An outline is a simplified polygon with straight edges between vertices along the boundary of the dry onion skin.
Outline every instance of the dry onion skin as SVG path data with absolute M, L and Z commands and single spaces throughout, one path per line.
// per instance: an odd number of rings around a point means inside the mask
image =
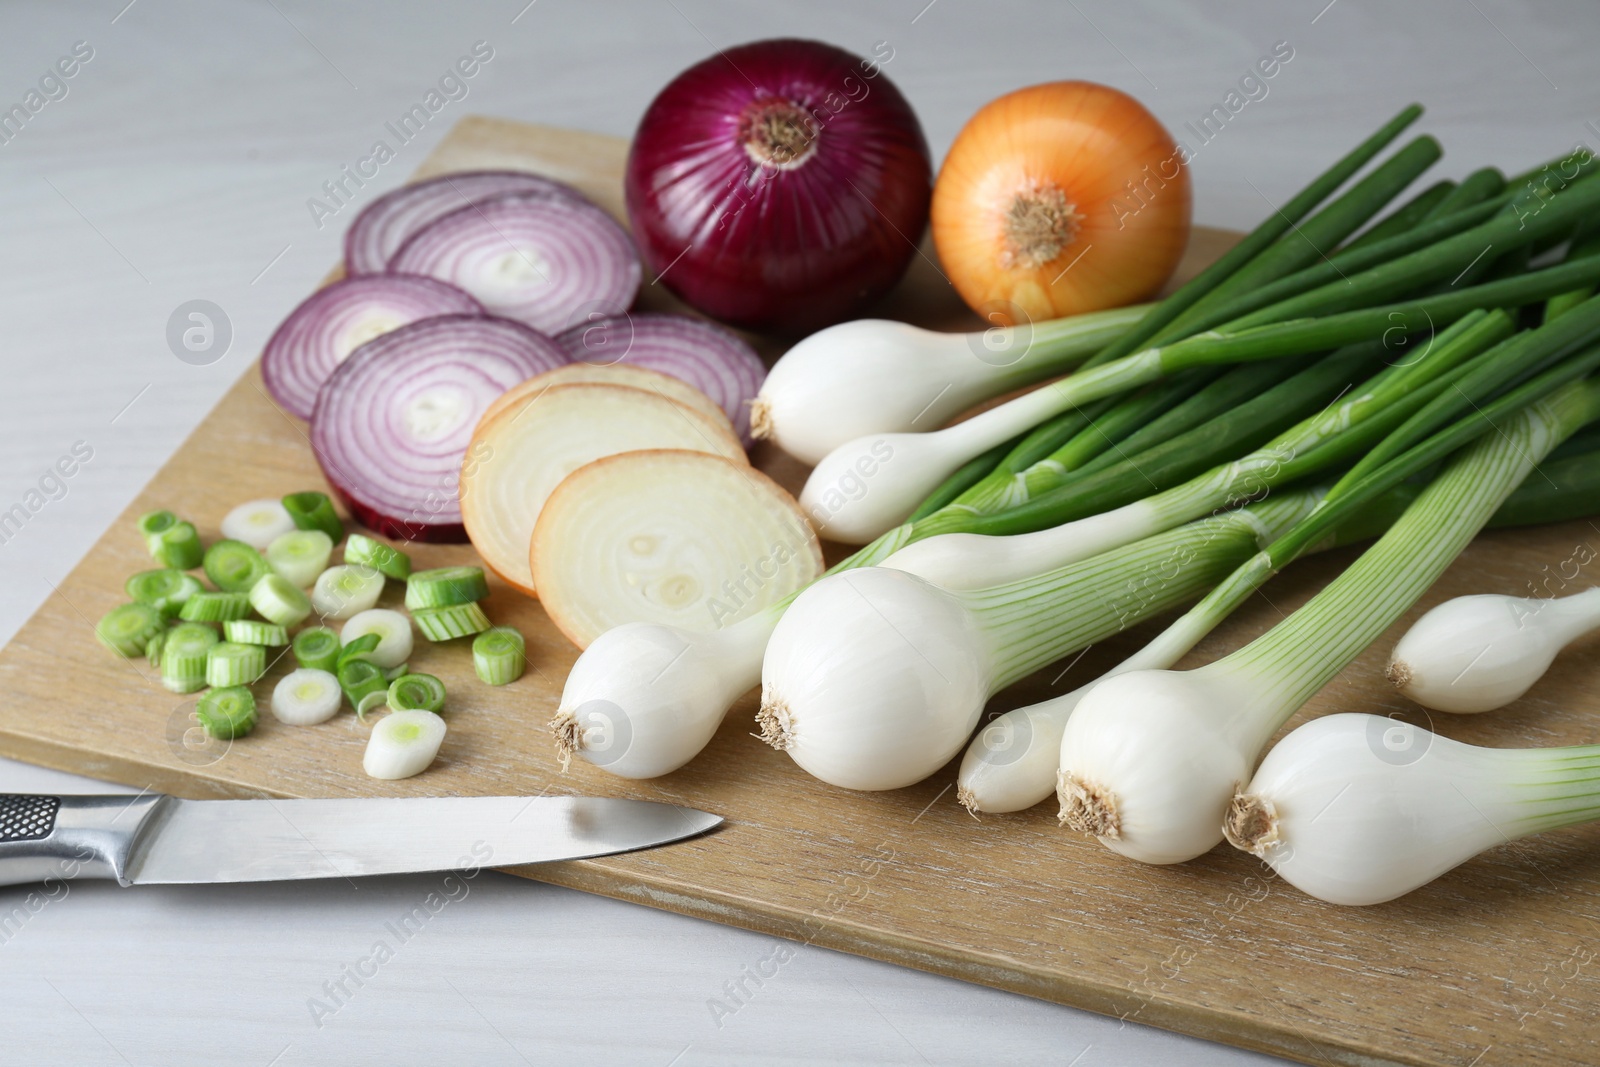
M 530 564 L 545 611 L 567 637 L 583 649 L 605 631 L 627 623 L 655 623 L 704 634 L 736 623 L 798 591 L 821 575 L 825 567 L 818 539 L 793 497 L 765 475 L 745 465 L 702 452 L 653 450 L 622 453 L 588 464 L 567 477 L 545 503 L 530 544 Z
M 479 420 L 486 422 L 513 404 L 525 403 L 527 399 L 555 385 L 591 383 L 619 385 L 656 393 L 693 409 L 710 419 L 726 426 L 730 433 L 734 432 L 733 424 L 721 407 L 699 389 L 673 376 L 641 367 L 625 364 L 598 365 L 583 363 L 572 363 L 535 376 L 515 386 L 491 403 Z
M 1152 297 L 1170 276 L 1188 243 L 1192 196 L 1185 154 L 1158 120 L 1134 98 L 1109 87 L 1080 80 L 1036 85 L 1002 96 L 981 108 L 959 133 L 939 173 L 932 202 L 932 232 L 945 272 L 965 301 L 996 326 L 1045 320 L 1134 303 Z
M 532 596 L 535 590 L 528 549 L 541 508 L 550 494 L 573 471 L 603 457 L 633 450 L 666 448 L 710 452 L 742 464 L 747 462 L 743 447 L 726 425 L 654 392 L 610 384 L 573 383 L 543 389 L 479 422 L 460 472 L 460 504 L 467 535 L 486 564 L 512 586 Z

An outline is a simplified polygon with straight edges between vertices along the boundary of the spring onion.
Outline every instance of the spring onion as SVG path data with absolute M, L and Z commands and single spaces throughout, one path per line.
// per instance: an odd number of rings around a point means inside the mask
M 1285 495 L 1241 511 L 1217 515 L 1078 564 L 1052 569 L 1021 581 L 979 590 L 947 591 L 912 575 L 883 568 L 856 568 L 824 578 L 801 593 L 780 620 L 767 647 L 762 673 L 761 736 L 819 779 L 847 788 L 877 790 L 907 786 L 934 772 L 966 743 L 987 699 L 998 690 L 1050 662 L 1197 595 L 1308 514 L 1318 497 L 1304 493 Z
M 250 605 L 264 618 L 285 627 L 297 625 L 310 615 L 313 603 L 300 589 L 280 574 L 270 573 L 260 578 L 251 588 L 248 597 Z
M 266 668 L 265 648 L 260 645 L 223 641 L 209 647 L 206 657 L 206 684 L 216 687 L 246 686 L 258 680 Z
M 373 567 L 346 564 L 329 568 L 316 578 L 310 597 L 309 606 L 322 617 L 343 620 L 374 607 L 384 588 L 384 576 Z
M 387 690 L 387 704 L 392 711 L 424 710 L 438 713 L 443 707 L 446 695 L 444 684 L 435 676 L 422 673 L 408 673 L 390 683 Z
M 167 632 L 160 651 L 160 668 L 163 686 L 170 691 L 180 693 L 194 692 L 206 685 L 207 654 L 219 642 L 218 635 L 212 627 L 199 623 L 189 622 L 179 624 Z
M 336 677 L 327 671 L 302 667 L 284 676 L 274 688 L 270 703 L 270 709 L 278 720 L 290 725 L 311 725 L 331 719 L 338 711 L 344 697 Z
M 468 603 L 444 607 L 418 609 L 412 612 L 412 618 L 425 638 L 434 643 L 479 633 L 489 628 L 490 622 L 477 603 Z
M 309 588 L 321 572 L 327 567 L 334 543 L 328 534 L 320 530 L 295 530 L 278 536 L 266 547 L 265 558 L 271 569 L 299 588 Z
M 351 617 L 341 630 L 341 641 L 347 644 L 359 638 L 372 637 L 376 639 L 365 657 L 382 669 L 392 669 L 406 662 L 412 653 L 413 640 L 410 620 L 401 612 L 385 609 L 369 609 Z
M 488 594 L 487 582 L 482 568 L 474 566 L 456 566 L 413 572 L 406 583 L 405 608 L 414 611 L 421 608 L 436 608 L 471 603 L 485 598 Z
M 1427 708 L 1456 713 L 1475 713 L 1495 709 L 1518 699 L 1546 672 L 1557 653 L 1572 641 L 1600 627 L 1600 587 L 1562 598 L 1475 595 L 1456 598 L 1434 607 L 1417 621 L 1398 642 L 1388 666 L 1388 678 L 1402 694 Z
M 163 630 L 152 635 L 146 644 L 145 653 L 147 660 L 152 668 L 159 670 L 161 663 L 161 651 L 165 643 L 167 630 Z
M 257 722 L 257 712 L 254 697 L 245 685 L 234 685 L 212 689 L 199 699 L 194 715 L 208 734 L 216 739 L 229 740 L 245 736 L 253 730 Z
M 1133 388 L 1189 367 L 1281 357 L 1380 339 L 1401 331 L 1443 328 L 1478 308 L 1521 306 L 1600 279 L 1600 258 L 1558 265 L 1528 274 L 1397 303 L 1228 331 L 1212 331 L 1078 372 L 948 428 L 930 433 L 868 435 L 839 447 L 814 468 L 799 499 L 824 537 L 849 543 L 866 543 L 902 522 L 938 483 L 968 459 L 1067 408 Z M 1350 300 L 1340 294 L 1324 298 L 1330 303 L 1348 307 Z M 1600 181 L 1591 186 L 1600 195 Z
M 96 637 L 103 645 L 122 656 L 129 658 L 144 654 L 151 639 L 164 630 L 165 621 L 161 612 L 149 604 L 135 602 L 118 606 L 105 614 L 95 626 Z
M 386 688 L 376 688 L 366 692 L 355 706 L 356 717 L 358 722 L 365 724 L 367 715 L 379 707 L 387 708 L 387 698 L 388 694 Z
M 292 650 L 297 663 L 303 668 L 332 672 L 336 667 L 341 645 L 338 634 L 328 627 L 313 627 L 302 631 L 293 638 Z
M 204 590 L 191 595 L 182 605 L 178 617 L 186 621 L 207 622 L 223 622 L 242 619 L 250 612 L 250 599 L 244 593 L 232 592 L 220 592 Z
M 287 495 L 281 499 L 281 505 L 291 519 L 295 528 L 305 531 L 319 531 L 327 535 L 334 544 L 344 539 L 344 528 L 327 494 L 317 491 L 303 491 Z
M 172 512 L 163 510 L 144 514 L 138 524 L 140 531 L 145 537 L 148 551 L 153 558 L 164 567 L 185 570 L 201 565 L 202 547 L 195 527 L 189 522 L 179 520 Z
M 519 631 L 509 626 L 494 626 L 476 636 L 472 645 L 474 668 L 478 678 L 487 685 L 496 686 L 506 685 L 520 678 L 526 669 L 526 653 L 525 640 Z
M 425 770 L 436 758 L 447 731 L 445 721 L 433 712 L 421 709 L 390 712 L 373 727 L 363 758 L 363 768 L 370 777 L 388 780 L 408 778 Z
M 266 647 L 279 647 L 287 645 L 289 641 L 285 627 L 272 623 L 241 619 L 224 621 L 224 634 L 227 641 L 237 643 L 259 645 Z
M 360 534 L 350 534 L 346 540 L 344 550 L 344 563 L 367 566 L 377 570 L 387 577 L 404 581 L 411 574 L 411 562 L 407 554 L 373 538 Z
M 386 691 L 389 684 L 380 669 L 375 665 L 363 659 L 351 659 L 338 666 L 336 677 L 347 700 L 355 707 L 360 707 L 361 699 L 371 693 Z
M 257 550 L 265 549 L 275 538 L 296 528 L 296 524 L 284 505 L 276 500 L 264 499 L 246 502 L 232 509 L 223 519 L 220 528 L 224 538 L 244 543 Z
M 373 654 L 382 640 L 381 634 L 371 632 L 356 636 L 341 645 L 337 658 L 335 669 L 353 660 L 361 660 L 373 662 Z M 373 663 L 381 669 L 384 665 Z
M 203 561 L 203 568 L 207 576 L 218 589 L 230 592 L 247 592 L 264 576 L 271 573 L 271 568 L 256 549 L 240 541 L 230 539 L 217 541 L 206 550 Z
M 403 663 L 383 671 L 385 680 L 391 683 L 397 679 L 410 673 L 409 663 Z
M 1083 698 L 1068 721 L 1062 740 L 1059 789 L 1063 822 L 1131 858 L 1154 863 L 1180 862 L 1206 852 L 1220 840 L 1223 815 L 1237 783 L 1244 780 L 1261 749 L 1286 719 L 1409 607 L 1450 563 L 1537 462 L 1568 435 L 1600 413 L 1600 388 L 1576 382 L 1529 406 L 1461 453 L 1372 548 L 1307 604 L 1262 637 L 1229 656 L 1190 672 L 1136 671 L 1108 679 Z
M 164 618 L 174 618 L 185 601 L 203 588 L 198 579 L 182 571 L 170 568 L 142 572 L 132 575 L 125 584 L 125 592 L 133 601 L 150 605 L 160 611 Z
M 1396 719 L 1357 713 L 1324 716 L 1297 728 L 1272 749 L 1228 809 L 1226 826 L 1229 842 L 1262 858 L 1286 881 L 1314 897 L 1336 904 L 1365 905 L 1391 900 L 1425 884 L 1487 848 L 1531 835 L 1600 818 L 1600 746 L 1509 749 L 1482 748 L 1457 742 Z
M 972 333 L 939 333 L 888 320 L 858 320 L 838 324 L 807 336 L 782 356 L 768 374 L 751 408 L 751 423 L 757 439 L 769 439 L 804 463 L 814 464 L 838 445 L 870 433 L 901 432 L 936 428 L 982 401 L 1066 371 L 1111 342 L 1150 310 L 1151 305 L 1137 305 L 1018 327 L 997 327 Z

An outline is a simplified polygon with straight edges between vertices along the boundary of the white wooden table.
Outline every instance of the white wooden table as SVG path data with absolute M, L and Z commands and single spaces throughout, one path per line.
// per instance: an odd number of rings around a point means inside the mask
M 777 34 L 819 37 L 863 53 L 885 40 L 895 54 L 887 70 L 918 109 L 937 153 L 982 102 L 1016 86 L 1071 76 L 1108 82 L 1139 95 L 1182 139 L 1260 57 L 1286 41 L 1294 57 L 1195 154 L 1198 221 L 1245 228 L 1404 103 L 1421 99 L 1448 153 L 1437 171 L 1455 177 L 1486 163 L 1525 168 L 1581 142 L 1600 146 L 1600 100 L 1590 54 L 1600 35 L 1600 8 L 1583 0 L 1525 5 L 1502 0 L 1239 2 L 812 0 L 804 5 L 665 0 L 613 4 L 560 0 L 324 5 L 298 0 L 229 4 L 158 0 L 12 3 L 0 8 L 0 111 L 11 108 L 78 47 L 72 78 L 46 81 L 43 105 L 0 148 L 0 513 L 21 502 L 31 511 L 21 528 L 0 527 L 0 640 L 8 639 L 257 352 L 273 325 L 334 263 L 346 214 L 317 229 L 305 203 L 479 40 L 494 58 L 361 196 L 398 184 L 456 117 L 474 111 L 626 135 L 659 85 L 713 48 Z M 491 874 L 438 914 L 329 1016 L 307 1005 L 386 934 L 386 925 L 438 886 L 433 876 L 330 883 L 132 890 L 82 883 L 35 913 L 8 919 L 27 891 L 0 889 L 0 969 L 8 999 L 0 1062 L 26 1064 L 750 1063 L 1244 1064 L 1265 1058 L 948 980 L 805 947 L 721 1025 L 707 1004 L 778 946 L 762 936 Z M 202 297 L 223 307 L 234 331 L 228 355 L 205 367 L 180 363 L 166 346 L 166 321 L 178 304 Z M 0 760 L 0 791 L 93 790 L 109 787 Z M 39 482 L 79 441 L 94 454 L 69 480 Z

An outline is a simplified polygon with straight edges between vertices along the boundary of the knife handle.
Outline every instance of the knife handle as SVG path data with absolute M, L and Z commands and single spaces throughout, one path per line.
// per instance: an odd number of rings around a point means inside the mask
M 160 822 L 159 815 L 169 797 L 161 794 L 143 793 L 130 798 L 124 795 L 65 796 L 0 794 L 0 886 L 79 878 L 112 878 L 127 886 L 130 861 L 152 828 Z

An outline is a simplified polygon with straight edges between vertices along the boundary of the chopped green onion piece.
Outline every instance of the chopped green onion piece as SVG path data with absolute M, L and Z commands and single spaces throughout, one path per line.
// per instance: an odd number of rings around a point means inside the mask
M 336 660 L 336 668 L 341 668 L 346 664 L 357 659 L 366 660 L 371 652 L 377 648 L 381 641 L 381 636 L 375 633 L 369 633 L 358 637 L 343 645 Z
M 159 532 L 147 535 L 147 547 L 152 558 L 163 566 L 183 570 L 191 569 L 202 564 L 203 549 L 196 529 L 190 522 L 180 521 Z
M 411 561 L 406 553 L 365 535 L 351 533 L 345 542 L 344 561 L 349 564 L 360 564 L 375 568 L 387 577 L 405 581 L 411 575 Z
M 276 573 L 268 573 L 261 577 L 250 589 L 249 602 L 259 614 L 270 621 L 286 627 L 298 624 L 311 614 L 311 603 L 305 594 L 287 579 Z
M 498 686 L 513 682 L 524 673 L 526 665 L 525 640 L 516 629 L 505 626 L 495 626 L 478 635 L 473 641 L 472 650 L 475 671 L 480 680 L 489 685 Z
M 352 706 L 359 708 L 363 698 L 372 693 L 387 691 L 388 684 L 381 670 L 367 660 L 353 659 L 339 667 L 337 675 L 340 686 Z
M 327 495 L 318 491 L 304 491 L 282 497 L 282 504 L 300 530 L 318 530 L 326 534 L 335 543 L 343 539 L 345 530 Z
M 405 675 L 390 684 L 387 691 L 387 703 L 392 711 L 423 710 L 437 712 L 443 708 L 445 697 L 445 687 L 441 680 L 430 674 L 417 673 Z
M 387 699 L 388 693 L 386 688 L 378 688 L 366 693 L 355 707 L 358 721 L 365 723 L 367 713 L 380 706 L 387 706 Z
M 483 568 L 472 566 L 457 566 L 414 572 L 408 579 L 404 606 L 411 611 L 427 608 L 439 608 L 470 603 L 483 599 L 489 594 Z
M 138 530 L 147 538 L 160 534 L 178 524 L 180 521 L 174 513 L 168 510 L 159 510 L 143 514 L 138 521 Z
M 159 669 L 161 664 L 161 650 L 166 641 L 167 631 L 164 630 L 153 635 L 147 643 L 145 653 L 151 668 Z
M 185 621 L 208 622 L 219 622 L 242 619 L 248 614 L 251 606 L 247 596 L 240 592 L 201 591 L 194 594 L 183 603 L 178 616 Z
M 296 530 L 278 536 L 267 547 L 264 557 L 271 568 L 298 587 L 307 589 L 327 566 L 333 547 L 333 540 L 322 530 Z
M 223 641 L 212 646 L 207 652 L 205 674 L 207 684 L 214 687 L 226 687 L 247 685 L 257 680 L 266 671 L 266 650 L 260 645 Z
M 194 714 L 206 732 L 214 738 L 229 740 L 244 736 L 253 730 L 257 722 L 257 712 L 254 697 L 247 687 L 240 685 L 213 689 L 201 697 Z
M 206 686 L 206 654 L 219 640 L 217 633 L 211 627 L 195 622 L 184 622 L 167 631 L 160 652 L 160 666 L 163 686 L 171 691 L 181 693 L 192 692 Z
M 346 619 L 373 607 L 381 595 L 385 582 L 383 575 L 375 569 L 367 566 L 346 564 L 328 568 L 317 579 L 311 592 L 311 603 L 318 614 L 325 618 Z
M 118 606 L 102 617 L 95 628 L 95 634 L 102 644 L 123 657 L 131 657 L 144 654 L 150 640 L 164 630 L 165 622 L 160 612 L 151 605 L 137 602 Z
M 247 592 L 264 576 L 271 573 L 271 569 L 257 550 L 242 542 L 234 540 L 220 540 L 205 551 L 203 565 L 206 575 L 218 589 L 230 592 Z
M 303 631 L 294 638 L 292 647 L 295 658 L 301 667 L 332 672 L 336 671 L 340 650 L 340 641 L 336 632 L 326 627 L 315 627 Z
M 391 683 L 397 679 L 406 675 L 410 672 L 408 663 L 402 663 L 397 666 L 384 672 L 385 679 Z
M 269 705 L 275 717 L 289 725 L 311 725 L 325 721 L 336 715 L 343 699 L 336 677 L 328 672 L 305 667 L 284 676 L 275 686 Z
M 231 620 L 224 623 L 224 632 L 227 640 L 231 642 L 273 647 L 280 647 L 289 643 L 286 628 L 278 624 L 248 620 Z
M 130 577 L 125 584 L 125 591 L 132 600 L 152 606 L 169 619 L 177 615 L 179 608 L 189 597 L 204 589 L 198 579 L 177 569 L 165 568 L 140 572 Z
M 418 609 L 412 613 L 413 621 L 428 640 L 437 642 L 479 633 L 489 628 L 489 619 L 475 602 L 447 607 Z

